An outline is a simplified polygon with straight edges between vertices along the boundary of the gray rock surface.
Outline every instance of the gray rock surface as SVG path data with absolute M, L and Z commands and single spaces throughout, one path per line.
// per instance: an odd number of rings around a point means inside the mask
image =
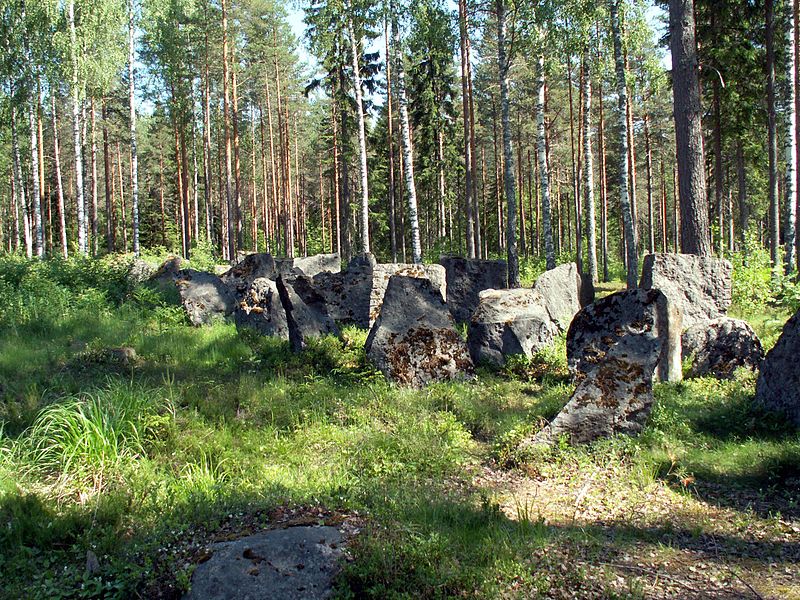
M 561 331 L 567 331 L 574 317 L 582 307 L 593 302 L 594 291 L 590 283 L 585 285 L 575 263 L 567 263 L 545 272 L 537 279 L 533 287 L 542 297 L 547 310 Z
M 225 317 L 233 313 L 236 307 L 236 298 L 226 284 L 217 276 L 207 272 L 188 270 L 183 270 L 175 283 L 181 299 L 181 303 L 193 325 L 198 326 L 210 323 L 216 319 Z
M 552 319 L 539 292 L 531 289 L 519 288 L 504 290 L 485 290 L 479 293 L 479 304 L 470 321 L 468 333 L 468 345 L 472 359 L 477 363 L 484 362 L 500 366 L 505 363 L 506 357 L 512 355 L 524 355 L 530 358 L 535 352 L 552 343 L 559 332 L 559 327 Z
M 653 401 L 652 384 L 654 373 L 662 360 L 665 348 L 670 339 L 666 333 L 676 326 L 674 319 L 677 312 L 670 309 L 668 299 L 659 291 L 638 289 L 614 294 L 582 309 L 573 321 L 568 334 L 568 354 L 577 385 L 576 390 L 567 404 L 551 423 L 534 437 L 530 444 L 552 444 L 565 434 L 572 443 L 586 443 L 618 433 L 635 434 L 641 431 L 650 413 Z
M 211 547 L 212 555 L 210 559 L 198 565 L 192 576 L 190 591 L 184 596 L 184 600 L 321 600 L 331 597 L 333 580 L 339 570 L 338 561 L 341 555 L 342 536 L 337 529 L 330 527 L 293 527 L 288 529 L 263 532 L 234 541 L 215 544 Z
M 155 275 L 159 268 L 139 258 L 135 258 L 131 263 L 128 272 L 127 278 L 129 286 L 133 288 L 148 280 Z
M 777 343 L 767 354 L 761 366 L 756 388 L 756 402 L 765 409 L 784 415 L 799 428 L 800 426 L 800 311 L 788 320 Z
M 308 339 L 331 335 L 340 336 L 338 328 L 327 312 L 324 298 L 319 294 L 308 277 L 304 276 L 297 276 L 290 284 L 284 276 L 280 275 L 276 282 L 281 304 L 284 310 L 288 329 L 289 338 L 293 351 L 298 352 L 302 351 L 306 346 Z M 302 295 L 297 293 L 296 289 L 302 289 Z
M 644 289 L 660 289 L 683 314 L 683 328 L 688 328 L 697 323 L 713 320 L 725 316 L 732 300 L 732 266 L 729 261 L 713 257 L 705 257 L 683 254 L 649 254 L 644 259 L 640 287 Z
M 736 369 L 741 367 L 757 371 L 764 357 L 763 347 L 758 337 L 749 324 L 743 321 L 726 317 L 722 317 L 709 322 L 699 323 L 689 328 L 682 336 L 682 358 L 691 361 L 689 376 L 712 376 L 723 379 L 732 378 Z
M 397 263 L 378 263 L 373 266 L 372 279 L 372 288 L 370 294 L 369 319 L 370 328 L 379 315 L 389 281 L 392 276 L 398 276 L 428 279 L 431 283 L 433 288 L 439 292 L 443 301 L 446 300 L 446 269 L 440 265 L 424 265 Z
M 447 256 L 442 256 L 439 262 L 446 270 L 446 298 L 448 306 L 457 322 L 468 322 L 479 305 L 479 293 L 484 290 L 491 289 L 503 289 L 508 287 L 507 278 L 507 263 L 503 260 L 478 260 Z
M 568 331 L 566 339 L 568 366 L 576 382 L 602 362 L 609 350 L 623 338 L 640 336 L 643 341 L 648 335 L 659 338 L 656 374 L 659 380 L 676 382 L 682 380 L 681 359 L 681 314 L 661 291 L 636 289 L 612 294 L 582 309 L 575 317 Z
M 298 270 L 307 276 L 312 278 L 316 275 L 323 272 L 336 273 L 341 272 L 341 259 L 339 255 L 335 254 L 320 254 L 306 257 L 286 258 L 275 259 L 276 267 L 280 273 L 286 275 Z
M 274 258 L 269 253 L 252 253 L 247 255 L 237 264 L 221 276 L 221 280 L 239 297 L 246 292 L 249 287 L 256 279 L 265 278 L 275 280 L 278 274 Z
M 366 328 L 370 326 L 370 301 L 372 290 L 373 273 L 376 263 L 375 259 L 371 254 L 355 256 L 348 264 L 346 269 L 338 273 L 324 272 L 318 274 L 313 278 L 313 282 L 318 292 L 324 298 L 328 313 L 335 321 L 354 324 Z
M 234 317 L 237 328 L 250 328 L 263 335 L 289 340 L 289 330 L 285 310 L 281 302 L 276 282 L 266 278 L 256 278 L 240 296 Z
M 379 313 L 390 277 L 396 274 L 412 277 L 429 278 L 444 299 L 446 286 L 444 269 L 438 265 L 390 264 L 378 264 L 372 254 L 354 257 L 345 270 L 338 273 L 322 272 L 313 277 L 313 282 L 318 292 L 324 299 L 329 315 L 336 321 L 355 324 L 365 328 L 371 327 Z
M 466 344 L 455 329 L 455 322 L 438 290 L 427 279 L 396 275 L 391 277 L 384 296 L 382 309 L 369 334 L 365 347 L 367 355 L 388 379 L 404 386 L 421 387 L 433 382 L 464 378 L 472 375 L 473 365 Z

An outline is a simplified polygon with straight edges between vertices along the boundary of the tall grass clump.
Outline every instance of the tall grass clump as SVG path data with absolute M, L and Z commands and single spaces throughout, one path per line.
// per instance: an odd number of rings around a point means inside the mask
M 77 396 L 64 398 L 45 407 L 22 438 L 20 449 L 22 464 L 28 465 L 26 471 L 51 485 L 57 493 L 97 493 L 121 478 L 131 465 L 161 444 L 168 443 L 174 412 L 172 404 L 158 393 L 138 385 L 111 380 L 104 388 Z

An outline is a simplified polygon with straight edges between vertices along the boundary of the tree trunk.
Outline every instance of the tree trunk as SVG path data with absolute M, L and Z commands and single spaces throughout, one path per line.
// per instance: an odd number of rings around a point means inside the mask
M 232 180 L 233 162 L 230 129 L 230 106 L 228 40 L 227 9 L 227 0 L 221 0 L 222 20 L 222 50 L 223 92 L 223 113 L 225 156 L 225 186 L 226 208 L 224 212 L 225 218 L 222 226 L 226 233 L 226 242 L 223 254 L 229 261 L 235 262 L 236 258 L 234 224 L 230 215 L 234 214 Z
M 466 0 L 459 0 L 458 6 L 459 12 L 461 72 L 462 88 L 462 97 L 464 128 L 465 201 L 466 239 L 467 257 L 473 259 L 476 255 L 474 226 L 475 218 L 473 211 L 474 204 L 472 196 L 473 188 L 472 153 L 473 149 L 470 140 L 470 124 L 468 72 L 468 59 L 466 49 L 466 42 L 468 35 L 468 28 Z
M 139 194 L 138 171 L 138 158 L 136 122 L 135 89 L 135 55 L 134 0 L 129 0 L 129 53 L 128 57 L 129 75 L 129 96 L 130 130 L 131 183 L 132 222 L 133 244 L 133 251 L 136 256 L 140 256 L 139 223 Z
M 123 241 L 123 252 L 128 252 L 127 221 L 127 209 L 125 200 L 122 157 L 119 141 L 117 143 L 116 147 L 117 155 L 118 179 L 119 184 L 121 211 L 121 215 L 122 221 L 121 226 Z
M 550 194 L 550 184 L 548 170 L 546 140 L 545 115 L 545 76 L 544 55 L 540 53 L 537 57 L 536 90 L 537 155 L 538 160 L 539 176 L 541 195 L 542 215 L 542 226 L 545 248 L 546 266 L 548 270 L 554 269 L 556 265 L 553 236 L 551 199 Z
M 601 206 L 601 248 L 603 267 L 603 282 L 609 282 L 608 257 L 608 197 L 606 167 L 605 122 L 604 122 L 602 75 L 598 79 L 599 137 L 600 184 Z
M 53 126 L 54 161 L 55 167 L 57 198 L 58 203 L 57 208 L 58 211 L 61 251 L 64 258 L 68 258 L 68 245 L 65 214 L 65 207 L 60 155 L 60 148 L 58 128 L 57 106 L 55 94 L 51 93 L 52 116 Z
M 397 89 L 401 126 L 402 148 L 406 192 L 408 201 L 409 217 L 411 232 L 413 261 L 419 265 L 422 261 L 422 253 L 420 237 L 416 190 L 414 174 L 413 151 L 408 110 L 408 102 L 405 87 L 405 75 L 397 16 L 393 15 L 392 29 L 394 49 L 396 61 Z
M 232 104 L 232 112 L 231 116 L 233 133 L 234 169 L 234 210 L 232 217 L 234 221 L 233 225 L 236 233 L 235 242 L 235 249 L 238 250 L 244 248 L 242 214 L 242 191 L 241 168 L 239 122 L 238 91 L 238 85 L 237 70 L 235 56 L 235 51 L 236 43 L 232 43 L 231 56 Z
M 774 0 L 766 0 L 765 4 L 767 92 L 768 134 L 769 180 L 768 190 L 769 204 L 769 221 L 771 259 L 773 268 L 777 269 L 780 259 L 779 253 L 780 235 L 780 219 L 778 181 L 778 163 L 776 100 L 775 49 L 774 45 L 775 27 Z
M 590 63 L 588 49 L 584 56 L 583 94 L 583 145 L 584 193 L 587 216 L 587 242 L 588 270 L 593 283 L 597 283 L 598 279 L 596 227 L 596 213 L 594 193 L 593 164 L 591 130 L 591 100 L 592 96 Z
M 32 199 L 33 223 L 33 238 L 35 255 L 40 258 L 44 256 L 44 244 L 41 205 L 41 187 L 38 138 L 37 123 L 37 105 L 36 101 L 32 99 L 29 104 L 30 145 L 31 161 Z
M 647 215 L 648 221 L 648 250 L 651 254 L 655 252 L 655 219 L 654 210 L 653 187 L 652 156 L 652 150 L 650 136 L 649 117 L 646 111 L 644 117 L 645 154 L 646 154 L 646 186 L 648 213 Z
M 79 72 L 77 52 L 77 37 L 74 10 L 74 0 L 68 0 L 68 16 L 70 35 L 70 51 L 72 67 L 72 78 L 71 83 L 72 93 L 73 129 L 75 164 L 75 176 L 78 231 L 78 246 L 79 254 L 87 255 L 87 226 L 85 213 L 82 146 L 81 133 L 81 104 L 78 72 Z
M 393 123 L 393 105 L 392 82 L 392 75 L 388 23 L 385 23 L 384 29 L 386 60 L 387 102 L 387 137 L 389 168 L 388 170 L 389 196 L 389 215 L 390 242 L 392 261 L 396 264 L 398 255 L 397 249 L 396 204 L 395 165 Z
M 632 208 L 628 192 L 629 177 L 628 168 L 628 147 L 627 86 L 622 47 L 621 29 L 618 10 L 618 0 L 610 0 L 609 4 L 615 57 L 620 134 L 619 169 L 620 205 L 624 230 L 624 238 L 626 249 L 627 285 L 630 290 L 638 286 L 638 257 Z
M 361 231 L 362 251 L 370 254 L 369 212 L 368 166 L 367 162 L 366 129 L 362 92 L 362 82 L 359 64 L 359 45 L 355 35 L 355 29 L 351 18 L 348 23 L 349 34 L 351 47 L 354 90 L 358 127 L 361 186 Z M 402 65 L 398 70 L 398 79 L 402 80 Z M 403 108 L 401 103 L 401 113 Z
M 797 223 L 798 194 L 797 151 L 797 115 L 796 111 L 797 91 L 795 84 L 796 65 L 795 60 L 795 24 L 793 15 L 788 18 L 786 76 L 789 96 L 786 108 L 787 112 L 785 139 L 785 161 L 786 165 L 785 202 L 787 216 L 785 236 L 786 251 L 785 256 L 785 267 L 787 273 L 793 273 L 797 267 L 796 247 Z
M 694 14 L 692 0 L 670 0 L 670 25 L 673 74 L 674 117 L 675 121 L 681 226 L 680 235 L 681 252 L 690 254 L 711 255 L 709 228 L 708 203 L 706 193 L 705 170 L 701 116 L 702 116 L 696 50 Z
M 111 164 L 108 125 L 108 117 L 105 102 L 103 102 L 101 109 L 101 114 L 103 121 L 103 141 L 104 163 L 105 194 L 106 214 L 106 230 L 107 252 L 114 253 L 116 245 L 114 219 L 114 213 L 112 191 L 112 181 L 114 177 Z
M 98 238 L 98 195 L 99 193 L 97 165 L 97 145 L 95 100 L 92 96 L 90 109 L 91 119 L 91 165 L 92 177 L 91 194 L 92 198 L 91 203 L 91 213 L 90 220 L 92 247 L 92 251 L 93 255 L 97 255 L 99 245 Z
M 573 206 L 575 210 L 575 259 L 579 274 L 583 272 L 582 255 L 582 233 L 580 203 L 579 175 L 580 168 L 575 145 L 575 137 L 573 91 L 573 86 L 571 57 L 568 50 L 567 57 L 567 81 L 569 108 L 570 138 L 571 164 L 571 183 Z M 572 225 L 569 219 L 568 224 Z M 578 145 L 580 150 L 580 141 Z
M 514 159 L 512 145 L 512 135 L 510 119 L 509 78 L 510 59 L 507 55 L 506 38 L 507 25 L 505 0 L 496 0 L 497 14 L 497 24 L 498 62 L 500 86 L 501 120 L 503 137 L 504 179 L 504 187 L 507 212 L 506 225 L 506 238 L 508 269 L 508 285 L 512 288 L 519 287 L 519 260 L 517 247 L 516 216 L 516 202 L 514 168 Z

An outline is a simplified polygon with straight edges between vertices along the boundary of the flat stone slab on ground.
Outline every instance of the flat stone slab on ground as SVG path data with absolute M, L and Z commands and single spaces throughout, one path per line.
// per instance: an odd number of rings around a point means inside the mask
M 190 591 L 184 596 L 184 600 L 320 600 L 331 597 L 333 579 L 339 571 L 338 560 L 342 552 L 342 534 L 335 528 L 325 527 L 293 527 L 286 529 L 268 531 L 236 540 L 213 545 L 211 558 L 197 567 L 192 577 Z

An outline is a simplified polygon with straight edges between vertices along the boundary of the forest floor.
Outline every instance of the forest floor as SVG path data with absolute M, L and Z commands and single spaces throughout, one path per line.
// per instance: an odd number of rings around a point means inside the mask
M 292 355 L 285 343 L 256 336 L 222 323 L 198 330 L 186 325 L 181 312 L 144 288 L 129 289 L 116 263 L 91 261 L 36 265 L 7 259 L 0 263 L 0 592 L 1 598 L 177 598 L 187 589 L 195 566 L 208 558 L 209 544 L 270 528 L 321 523 L 339 526 L 350 539 L 335 593 L 339 598 L 528 598 L 800 598 L 800 433 L 752 406 L 755 378 L 743 372 L 730 382 L 702 379 L 656 386 L 656 407 L 642 436 L 604 440 L 590 446 L 521 453 L 517 444 L 563 406 L 571 392 L 562 342 L 531 360 L 514 360 L 501 371 L 480 370 L 477 380 L 406 391 L 387 384 L 363 356 L 364 331 L 345 327 L 344 340 L 322 339 L 301 355 Z M 768 346 L 773 344 L 789 313 L 773 308 L 748 316 Z M 133 347 L 136 357 L 113 350 Z

